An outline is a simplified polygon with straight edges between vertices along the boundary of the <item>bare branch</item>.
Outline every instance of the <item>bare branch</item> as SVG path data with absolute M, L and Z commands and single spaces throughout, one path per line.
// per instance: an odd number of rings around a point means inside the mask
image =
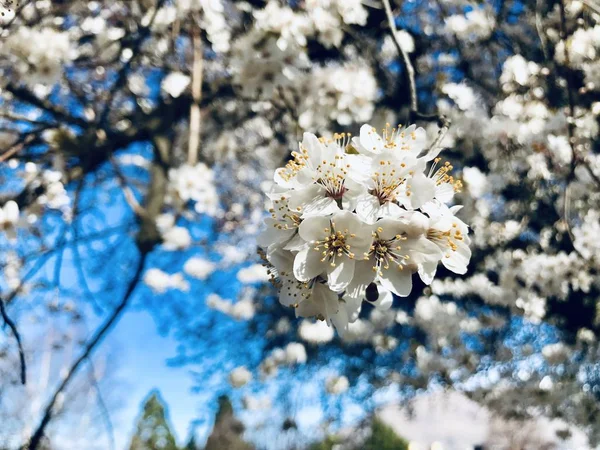
M 203 64 L 203 45 L 199 30 L 195 28 L 192 35 L 193 49 L 192 86 L 192 102 L 190 108 L 190 126 L 188 156 L 188 163 L 193 166 L 197 163 L 201 140 L 201 114 L 200 105 L 202 98 Z
M 14 321 L 8 316 L 5 305 L 4 299 L 0 298 L 0 313 L 6 325 L 10 328 L 13 335 L 17 343 L 19 353 L 20 365 L 20 376 L 21 382 L 24 386 L 26 383 L 26 364 L 25 359 L 24 352 L 21 339 L 20 334 Z
M 411 113 L 418 111 L 418 103 L 414 67 L 413 67 L 408 54 L 402 46 L 398 36 L 398 31 L 390 4 L 389 0 L 383 0 L 385 10 L 388 22 L 394 43 L 403 60 L 406 69 L 408 82 L 410 91 L 410 107 Z
M 94 365 L 91 359 L 89 359 L 88 364 L 90 381 L 95 392 L 100 410 L 105 423 L 107 433 L 110 444 L 110 449 L 112 450 L 116 449 L 114 433 L 114 429 L 108 408 L 103 398 L 97 378 L 96 378 Z
M 126 201 L 131 208 L 138 217 L 143 216 L 146 212 L 136 199 L 135 195 L 132 190 L 129 186 L 126 178 L 122 172 L 118 164 L 112 155 L 110 155 L 109 160 L 116 174 L 122 189 Z
M 426 114 L 419 112 L 418 105 L 418 98 L 415 77 L 415 71 L 409 56 L 402 46 L 398 36 L 398 31 L 389 0 L 383 0 L 383 2 L 388 22 L 394 43 L 403 60 L 406 70 L 410 93 L 410 104 L 409 123 L 417 120 L 430 121 L 436 121 L 440 129 L 436 139 L 429 148 L 427 153 L 433 152 L 438 149 L 449 128 L 451 123 L 449 119 L 440 114 Z
M 121 301 L 112 312 L 105 322 L 95 333 L 89 342 L 85 345 L 84 350 L 71 366 L 67 374 L 54 392 L 44 411 L 41 421 L 32 435 L 28 443 L 24 444 L 22 449 L 37 450 L 45 433 L 46 428 L 53 416 L 54 411 L 54 407 L 60 395 L 66 388 L 77 373 L 79 368 L 92 354 L 97 346 L 120 317 L 128 304 L 131 297 L 141 277 L 148 252 L 142 251 L 132 278 L 129 283 Z

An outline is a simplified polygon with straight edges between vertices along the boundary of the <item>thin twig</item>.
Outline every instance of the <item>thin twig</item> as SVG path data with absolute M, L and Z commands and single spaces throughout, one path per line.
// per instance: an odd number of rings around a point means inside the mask
M 0 156 L 0 163 L 3 162 L 12 157 L 20 151 L 37 138 L 37 134 L 29 134 L 23 141 L 15 144 L 11 148 L 4 152 Z
M 116 174 L 124 194 L 125 199 L 128 204 L 132 209 L 137 216 L 141 217 L 146 213 L 143 207 L 139 203 L 136 198 L 132 190 L 129 186 L 126 178 L 122 172 L 118 164 L 115 160 L 111 154 L 109 160 Z
M 600 6 L 598 5 L 596 5 L 591 2 L 587 0 L 582 0 L 582 4 L 587 7 L 595 13 L 600 15 Z
M 406 69 L 408 82 L 410 91 L 410 106 L 411 114 L 418 111 L 418 103 L 414 68 L 411 62 L 408 54 L 402 46 L 398 36 L 398 31 L 390 4 L 389 0 L 383 0 L 385 10 L 388 22 L 394 43 L 403 60 Z
M 114 429 L 108 408 L 103 398 L 98 381 L 96 377 L 95 372 L 94 365 L 91 359 L 88 359 L 90 381 L 95 391 L 101 413 L 104 420 L 107 433 L 110 444 L 110 449 L 115 450 L 116 446 L 115 444 Z
M 44 436 L 45 430 L 53 415 L 55 405 L 59 397 L 76 374 L 81 364 L 89 358 L 97 346 L 120 317 L 128 304 L 131 297 L 140 280 L 144 265 L 148 253 L 142 250 L 134 274 L 128 285 L 121 301 L 101 327 L 95 333 L 91 340 L 86 344 L 82 353 L 72 365 L 67 374 L 54 392 L 44 411 L 42 418 L 38 426 L 28 442 L 21 448 L 24 450 L 37 450 Z
M 599 188 L 600 186 L 600 177 L 594 173 L 588 162 L 589 161 L 583 160 L 579 162 L 586 168 L 586 169 L 590 176 L 598 186 Z
M 571 150 L 571 158 L 570 171 L 566 183 L 564 195 L 563 214 L 563 218 L 569 238 L 574 247 L 574 237 L 571 228 L 568 215 L 569 199 L 569 193 L 570 183 L 575 176 L 575 171 L 578 163 L 578 159 L 575 144 L 575 125 L 574 121 L 575 111 L 575 102 L 573 92 L 573 83 L 570 65 L 570 59 L 567 42 L 568 37 L 566 23 L 566 17 L 564 0 L 559 0 L 560 24 L 560 35 L 563 42 L 564 57 L 566 68 L 566 85 L 568 104 L 567 129 L 568 133 L 568 140 Z
M 195 28 L 192 35 L 193 53 L 192 84 L 192 102 L 190 108 L 190 127 L 188 157 L 188 163 L 193 166 L 197 163 L 201 140 L 201 114 L 200 105 L 202 97 L 203 67 L 203 46 L 199 28 Z
M 543 4 L 542 0 L 536 0 L 535 21 L 536 29 L 540 42 L 542 51 L 545 59 L 548 60 L 547 41 L 545 34 L 545 31 L 543 26 L 541 9 Z
M 426 154 L 430 155 L 438 149 L 445 136 L 449 129 L 451 123 L 449 119 L 443 115 L 439 114 L 425 114 L 420 112 L 418 108 L 418 98 L 415 77 L 415 71 L 409 56 L 402 46 L 398 36 L 398 31 L 389 0 L 382 0 L 383 2 L 388 22 L 394 43 L 403 60 L 406 70 L 410 93 L 410 103 L 409 122 L 413 122 L 417 120 L 429 121 L 430 122 L 435 121 L 440 129 L 437 138 L 428 149 Z
M 10 328 L 13 335 L 17 343 L 19 353 L 20 365 L 20 376 L 21 382 L 24 386 L 26 383 L 26 364 L 25 359 L 24 352 L 21 339 L 20 334 L 14 321 L 8 316 L 5 305 L 4 300 L 0 297 L 0 313 L 6 325 Z

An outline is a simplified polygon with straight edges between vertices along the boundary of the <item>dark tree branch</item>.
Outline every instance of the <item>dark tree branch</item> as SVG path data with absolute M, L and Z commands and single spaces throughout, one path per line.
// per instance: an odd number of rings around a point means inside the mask
M 408 54 L 402 46 L 397 34 L 398 32 L 389 0 L 383 0 L 383 2 L 391 34 L 395 45 L 404 63 L 407 75 L 406 75 L 410 91 L 410 112 L 418 112 L 418 102 L 415 78 L 415 71 L 409 56 Z
M 438 123 L 439 131 L 437 137 L 428 150 L 428 153 L 438 148 L 446 134 L 450 126 L 451 122 L 448 118 L 440 114 L 425 114 L 420 112 L 418 106 L 418 98 L 415 77 L 415 71 L 409 56 L 402 46 L 398 36 L 398 32 L 389 0 L 383 0 L 383 2 L 389 26 L 393 39 L 395 45 L 398 51 L 401 56 L 405 66 L 410 93 L 410 101 L 409 122 L 413 122 L 417 120 L 430 121 L 434 121 Z
M 90 381 L 96 393 L 99 408 L 102 416 L 104 420 L 107 433 L 110 444 L 110 449 L 115 450 L 116 446 L 115 444 L 114 429 L 108 408 L 103 398 L 100 386 L 94 372 L 94 367 L 93 363 L 91 359 L 88 360 L 89 368 L 89 373 Z
M 24 352 L 21 339 L 20 334 L 16 325 L 12 319 L 8 316 L 5 305 L 4 299 L 0 298 L 0 313 L 6 325 L 10 328 L 13 335 L 17 343 L 19 353 L 20 365 L 20 376 L 21 382 L 24 386 L 26 383 L 26 364 L 25 359 Z
M 64 391 L 76 374 L 82 363 L 90 357 L 98 345 L 118 320 L 127 306 L 132 295 L 140 280 L 148 253 L 142 250 L 132 278 L 129 283 L 121 301 L 101 327 L 95 333 L 91 340 L 86 344 L 82 353 L 71 366 L 66 376 L 54 392 L 45 409 L 41 420 L 28 442 L 21 447 L 24 450 L 37 450 L 45 434 L 45 430 L 53 416 L 54 411 L 54 407 L 59 396 Z

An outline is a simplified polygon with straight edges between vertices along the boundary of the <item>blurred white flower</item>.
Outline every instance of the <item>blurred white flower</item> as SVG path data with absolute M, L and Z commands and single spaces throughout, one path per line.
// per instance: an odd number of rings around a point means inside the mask
M 150 287 L 155 293 L 161 294 L 171 289 L 177 289 L 183 291 L 189 291 L 189 283 L 183 278 L 182 273 L 168 274 L 159 269 L 153 268 L 146 271 L 143 279 L 144 283 Z
M 191 246 L 192 242 L 191 236 L 187 228 L 175 226 L 166 230 L 162 233 L 163 245 L 163 249 L 173 251 L 185 249 Z
M 183 268 L 184 272 L 192 277 L 200 280 L 204 280 L 214 272 L 217 268 L 216 264 L 210 261 L 203 258 L 198 257 L 194 257 L 187 260 Z
M 169 177 L 170 187 L 177 197 L 183 202 L 194 201 L 195 205 L 194 209 L 200 214 L 215 215 L 219 209 L 219 199 L 215 186 L 214 173 L 205 163 L 199 163 L 194 166 L 185 164 L 176 169 L 169 170 Z
M 334 331 L 332 327 L 329 327 L 325 321 L 319 321 L 319 320 L 312 322 L 308 320 L 302 320 L 298 330 L 299 337 L 306 342 L 314 344 L 320 344 L 330 342 L 334 336 Z
M 16 236 L 16 231 L 15 229 L 19 221 L 20 212 L 18 204 L 12 200 L 8 200 L 0 209 L 0 230 L 4 231 L 9 239 L 14 239 Z
M 261 264 L 254 264 L 238 271 L 237 276 L 238 281 L 245 284 L 260 283 L 268 281 L 270 278 L 266 268 Z
M 301 343 L 292 342 L 287 345 L 285 349 L 285 361 L 289 364 L 304 364 L 307 360 L 307 356 L 305 348 Z
M 241 366 L 232 370 L 229 375 L 229 382 L 234 388 L 238 388 L 242 387 L 248 383 L 252 380 L 252 374 L 245 366 Z
M 161 89 L 172 97 L 177 98 L 186 90 L 190 83 L 190 77 L 180 72 L 171 72 L 165 77 L 161 83 Z
M 329 378 L 326 382 L 326 389 L 328 393 L 334 395 L 338 395 L 343 393 L 347 391 L 349 387 L 349 382 L 346 376 L 337 376 Z

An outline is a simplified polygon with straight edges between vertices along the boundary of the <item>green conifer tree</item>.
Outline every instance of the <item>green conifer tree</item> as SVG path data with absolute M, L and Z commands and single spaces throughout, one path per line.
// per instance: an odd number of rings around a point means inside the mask
M 164 402 L 157 391 L 151 391 L 143 404 L 137 424 L 135 433 L 132 438 L 129 450 L 179 450 L 175 438 L 169 425 L 165 403 Z
M 243 440 L 244 425 L 239 420 L 235 418 L 233 408 L 229 398 L 222 395 L 219 399 L 219 408 L 216 415 L 214 427 L 207 441 L 205 450 L 254 450 L 253 446 Z

